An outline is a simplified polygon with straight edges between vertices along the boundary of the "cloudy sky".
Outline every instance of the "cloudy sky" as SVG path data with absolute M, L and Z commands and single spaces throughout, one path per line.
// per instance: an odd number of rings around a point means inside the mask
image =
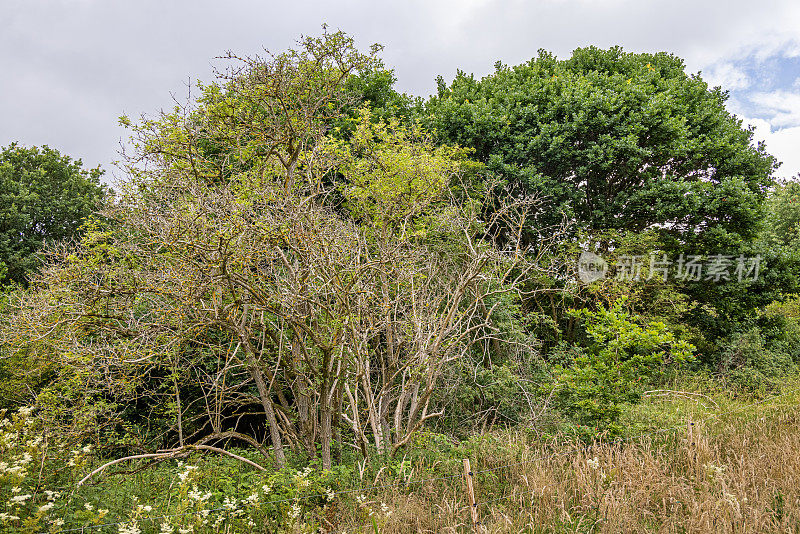
M 327 1 L 163 0 L 0 0 L 0 147 L 16 140 L 27 145 L 50 145 L 92 166 L 100 163 L 112 173 L 123 131 L 116 122 L 121 114 L 136 116 L 172 106 L 172 96 L 184 101 L 189 80 L 210 80 L 217 56 L 228 50 L 243 54 L 285 50 L 302 34 L 319 34 L 322 22 L 352 34 L 363 49 L 375 41 L 385 45 L 384 61 L 395 69 L 399 89 L 424 97 L 435 90 L 435 77 L 440 74 L 450 81 L 458 68 L 482 76 L 492 71 L 495 60 L 514 65 L 533 57 L 540 47 L 566 58 L 574 48 L 593 44 L 604 47 L 618 44 L 630 51 L 668 51 L 685 58 L 689 72 L 701 71 L 707 80 L 730 91 L 729 109 L 757 129 L 756 135 L 783 164 L 777 175 L 789 177 L 800 173 L 800 3 L 795 0 L 547 0 L 411 0 L 383 2 L 360 0 Z

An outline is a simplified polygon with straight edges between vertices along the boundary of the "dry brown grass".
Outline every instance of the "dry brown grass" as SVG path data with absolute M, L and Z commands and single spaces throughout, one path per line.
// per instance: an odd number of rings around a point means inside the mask
M 794 398 L 779 405 L 761 406 L 756 414 L 700 419 L 671 433 L 656 434 L 625 444 L 599 444 L 589 447 L 572 446 L 555 454 L 541 445 L 525 444 L 525 436 L 518 432 L 505 434 L 507 457 L 495 449 L 472 459 L 483 533 L 533 532 L 592 532 L 603 533 L 638 532 L 691 533 L 800 532 L 800 415 Z M 380 533 L 435 532 L 471 532 L 471 526 L 462 483 L 457 479 L 420 484 L 411 493 L 392 490 L 368 497 L 375 503 L 385 502 L 393 513 L 381 521 Z M 346 530 L 366 527 L 355 516 L 341 526 Z M 519 462 L 509 467 L 500 467 L 510 462 Z

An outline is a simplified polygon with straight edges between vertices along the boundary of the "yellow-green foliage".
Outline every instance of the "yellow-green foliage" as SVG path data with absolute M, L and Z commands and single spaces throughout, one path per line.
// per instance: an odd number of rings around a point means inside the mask
M 426 132 L 419 127 L 402 125 L 394 118 L 387 123 L 374 121 L 369 109 L 361 108 L 355 130 L 349 143 L 341 143 L 340 156 L 343 162 L 340 168 L 346 179 L 344 193 L 349 202 L 348 207 L 357 218 L 365 218 L 376 226 L 394 225 L 410 216 L 421 214 L 432 204 L 443 199 L 450 181 L 460 170 L 460 160 L 466 156 L 466 151 L 455 147 L 435 146 Z

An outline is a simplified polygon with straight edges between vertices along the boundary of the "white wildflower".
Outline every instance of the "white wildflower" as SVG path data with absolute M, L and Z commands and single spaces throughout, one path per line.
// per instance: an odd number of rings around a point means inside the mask
M 7 445 L 11 446 L 15 445 L 16 441 L 19 437 L 19 433 L 17 432 L 8 432 L 3 436 L 3 440 Z
M 709 463 L 704 465 L 704 467 L 709 477 L 712 478 L 720 479 L 723 477 L 725 470 L 725 466 L 717 466 L 713 464 Z
M 173 534 L 174 530 L 174 528 L 167 522 L 165 522 L 161 524 L 159 534 Z
M 58 518 L 54 520 L 53 519 L 52 523 L 56 528 L 60 527 L 64 525 L 64 521 L 62 518 Z
M 591 469 L 595 470 L 599 468 L 599 461 L 597 456 L 596 456 L 592 459 L 587 460 L 587 464 Z
M 27 494 L 23 495 L 17 495 L 11 498 L 9 502 L 11 504 L 22 504 L 26 502 L 27 500 L 31 498 L 31 494 Z
M 727 492 L 723 492 L 723 497 L 724 501 L 736 511 L 740 513 L 740 503 L 736 495 Z
M 132 522 L 130 523 L 123 523 L 118 526 L 118 534 L 141 534 L 141 531 L 136 523 Z
M 235 510 L 236 508 L 236 500 L 235 498 L 233 499 L 229 497 L 225 497 L 224 501 L 223 506 L 224 507 L 230 510 Z
M 21 519 L 17 516 L 16 516 L 3 512 L 4 513 L 0 513 L 0 521 L 4 522 L 9 521 L 13 521 Z
M 300 507 L 298 503 L 294 503 L 291 508 L 289 512 L 289 516 L 294 520 L 296 520 L 299 516 L 301 511 Z
M 43 513 L 45 513 L 52 509 L 55 505 L 53 502 L 49 502 L 39 507 L 39 511 Z
M 183 472 L 178 474 L 178 476 L 181 482 L 185 482 L 185 480 L 189 477 L 192 472 L 192 471 L 197 469 L 197 466 L 186 466 L 184 471 Z
M 190 500 L 202 502 L 208 500 L 212 496 L 210 492 L 203 494 L 198 490 L 195 485 L 192 490 L 189 491 L 187 495 Z
M 89 503 L 85 503 L 84 506 L 84 508 L 88 511 L 93 511 L 94 507 Z
M 384 515 L 388 518 L 392 515 L 392 512 L 389 508 L 387 504 L 382 502 L 381 505 L 381 510 Z

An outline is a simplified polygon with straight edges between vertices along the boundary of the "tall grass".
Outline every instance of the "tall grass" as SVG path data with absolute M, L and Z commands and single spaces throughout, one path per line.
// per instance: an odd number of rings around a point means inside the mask
M 788 393 L 759 405 L 717 391 L 713 398 L 691 394 L 655 397 L 626 411 L 625 422 L 633 437 L 624 442 L 580 444 L 537 425 L 520 425 L 513 430 L 488 432 L 461 443 L 436 433 L 421 432 L 406 457 L 369 464 L 352 459 L 332 471 L 322 472 L 300 465 L 264 474 L 227 457 L 196 456 L 189 464 L 132 465 L 104 474 L 91 484 L 76 488 L 74 482 L 99 459 L 73 460 L 75 475 L 58 478 L 59 486 L 47 487 L 45 463 L 34 461 L 43 444 L 27 435 L 35 432 L 23 415 L 0 431 L 5 440 L 19 443 L 7 451 L 0 490 L 9 502 L 0 531 L 35 533 L 87 526 L 90 533 L 181 534 L 303 532 L 457 533 L 473 531 L 461 473 L 463 457 L 471 459 L 482 532 L 490 533 L 601 532 L 800 532 L 800 392 L 787 388 Z
M 521 532 L 678 532 L 682 533 L 741 532 L 800 532 L 800 414 L 795 396 L 777 405 L 767 405 L 721 417 L 700 417 L 671 433 L 656 433 L 625 443 L 601 443 L 586 447 L 574 445 L 554 454 L 552 449 L 528 442 L 528 437 L 520 431 L 506 433 L 505 445 L 483 449 L 476 447 L 473 462 L 482 531 L 490 533 Z M 446 482 L 432 482 L 405 493 L 392 489 L 371 497 L 386 503 L 393 512 L 386 520 L 380 532 L 465 532 L 472 528 L 462 486 Z M 359 529 L 359 523 L 346 521 L 336 527 Z M 671 403 L 661 410 L 672 409 Z

